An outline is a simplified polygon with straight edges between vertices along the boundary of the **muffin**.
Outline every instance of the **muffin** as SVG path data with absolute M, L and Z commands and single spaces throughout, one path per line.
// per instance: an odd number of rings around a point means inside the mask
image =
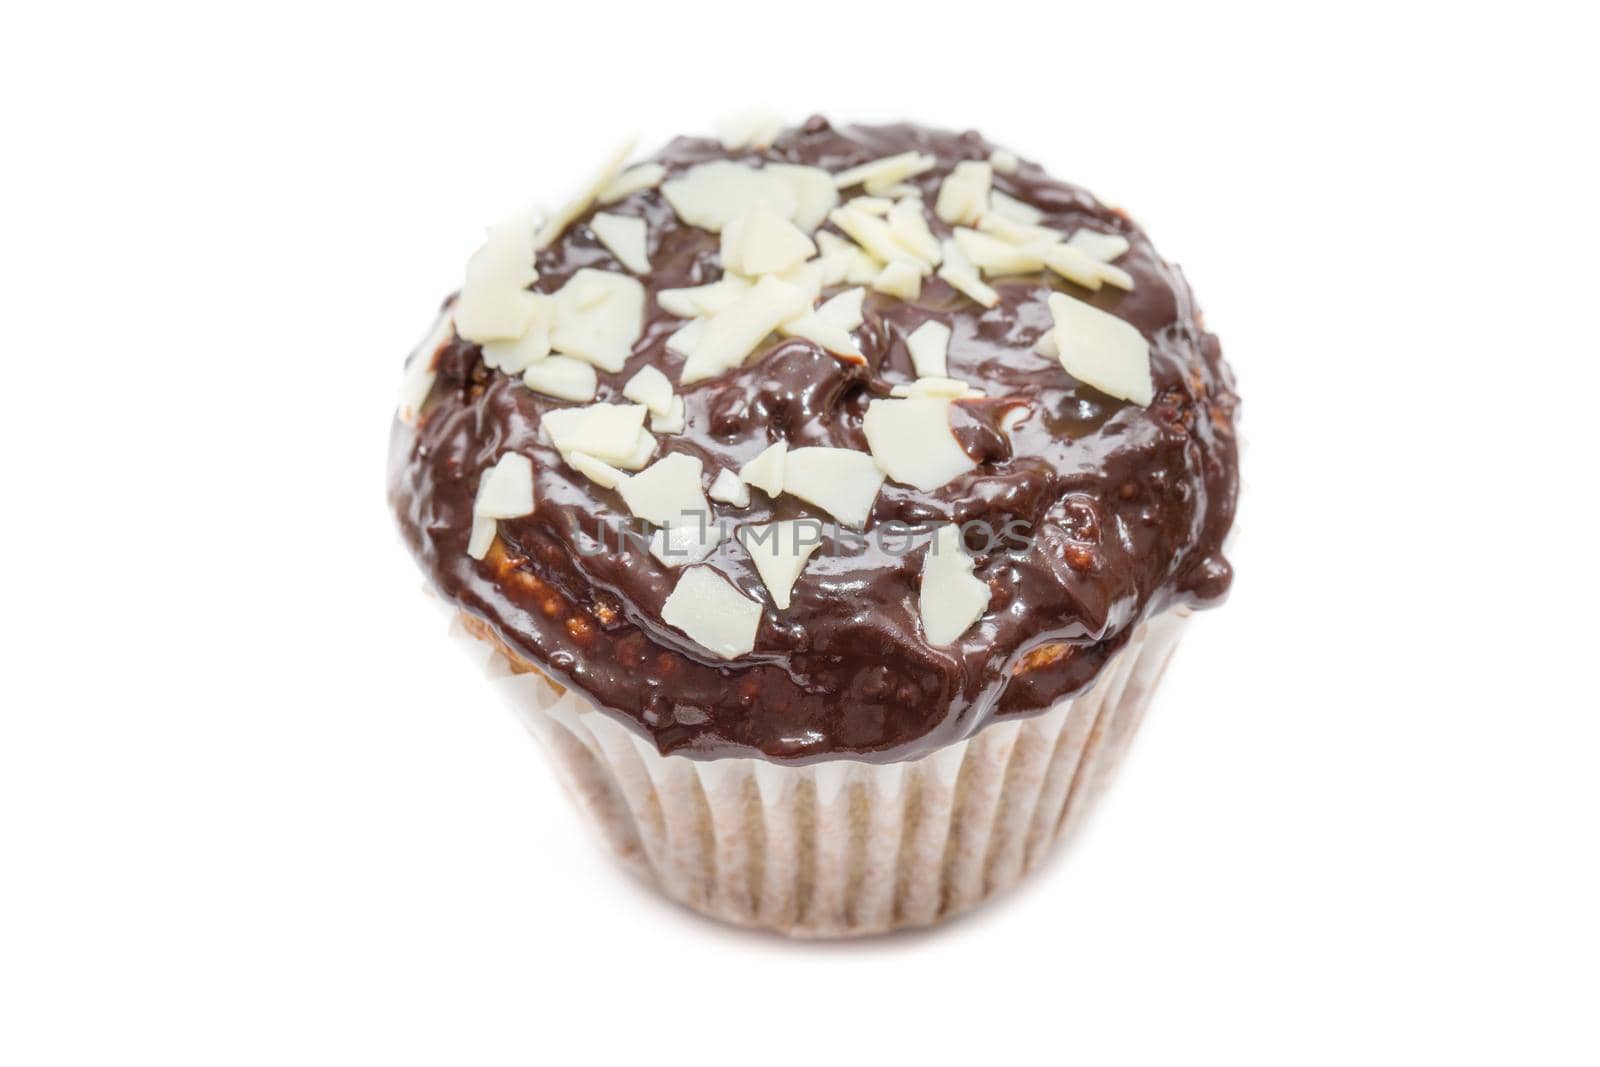
M 1080 822 L 1116 766 L 1192 610 L 1220 603 L 1232 579 L 1223 551 L 1238 491 L 1234 382 L 1184 280 L 1127 215 L 976 135 L 904 125 L 835 127 L 819 116 L 792 130 L 758 117 L 728 125 L 720 138 L 679 138 L 645 163 L 618 152 L 574 200 L 548 218 L 524 213 L 495 226 L 407 368 L 390 450 L 389 498 L 404 538 L 435 591 L 547 750 L 574 799 L 622 861 L 678 902 L 717 918 L 797 936 L 852 936 L 943 921 L 1011 885 Z

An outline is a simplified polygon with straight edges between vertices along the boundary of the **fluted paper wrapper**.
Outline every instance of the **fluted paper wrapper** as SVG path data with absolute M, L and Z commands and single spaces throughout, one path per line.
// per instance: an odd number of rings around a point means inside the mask
M 474 620 L 457 615 L 451 625 L 549 754 L 570 795 L 621 862 L 673 899 L 710 917 L 799 937 L 859 936 L 943 922 L 1011 886 L 1078 827 L 1118 765 L 1187 620 L 1187 612 L 1171 611 L 1142 625 L 1089 691 L 1032 718 L 992 724 L 974 736 L 912 761 L 877 765 L 839 758 L 798 768 L 756 759 L 697 760 L 659 754 L 652 744 L 509 654 Z

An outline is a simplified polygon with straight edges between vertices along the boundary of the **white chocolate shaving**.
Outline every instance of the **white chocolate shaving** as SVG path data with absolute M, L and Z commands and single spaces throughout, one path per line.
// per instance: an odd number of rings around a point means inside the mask
M 617 461 L 617 465 L 626 470 L 633 471 L 640 470 L 648 464 L 653 456 L 656 448 L 656 440 L 649 430 L 642 428 L 638 432 L 633 450 L 626 459 Z
M 983 390 L 975 388 L 960 380 L 946 377 L 924 377 L 911 383 L 893 386 L 890 395 L 897 398 L 935 397 L 953 400 L 979 398 L 986 395 Z
M 565 356 L 551 356 L 527 367 L 523 374 L 523 383 L 531 390 L 564 400 L 585 402 L 594 400 L 597 390 L 597 375 L 593 365 Z
M 1126 237 L 1118 234 L 1106 234 L 1084 229 L 1080 229 L 1072 234 L 1067 243 L 1103 263 L 1111 263 L 1129 250 L 1131 244 Z
M 820 507 L 847 525 L 859 528 L 865 524 L 884 479 L 884 474 L 870 454 L 850 449 L 826 447 L 805 447 L 788 452 L 783 461 L 783 492 Z
M 982 280 L 976 268 L 968 259 L 954 240 L 946 239 L 942 244 L 943 260 L 937 276 L 955 289 L 987 308 L 993 308 L 999 301 L 999 293 Z
M 792 196 L 794 207 L 789 218 L 805 233 L 811 233 L 826 220 L 828 214 L 840 201 L 829 172 L 815 167 L 791 164 L 768 163 L 761 172 L 769 180 L 784 184 Z
M 665 346 L 668 352 L 687 358 L 693 351 L 704 331 L 707 318 L 694 318 L 669 336 Z
M 639 165 L 622 172 L 597 195 L 596 199 L 599 204 L 608 205 L 626 198 L 634 193 L 657 187 L 664 178 L 667 172 L 665 166 L 659 163 L 652 162 Z
M 635 278 L 615 272 L 584 268 L 575 273 L 554 295 L 556 303 L 556 324 L 551 336 L 552 347 L 556 351 L 592 364 L 612 374 L 621 370 L 642 330 L 644 318 L 645 289 Z
M 1037 208 L 1008 195 L 1000 190 L 996 189 L 991 192 L 990 210 L 1027 225 L 1036 225 L 1044 219 L 1044 213 Z
M 783 129 L 784 123 L 782 117 L 766 109 L 755 109 L 743 113 L 724 117 L 716 123 L 718 138 L 724 149 L 732 151 L 748 148 L 763 149 L 769 147 Z
M 625 399 L 646 406 L 654 415 L 666 415 L 671 412 L 674 393 L 670 380 L 656 367 L 647 365 L 634 374 L 624 386 L 622 394 Z
M 633 515 L 657 526 L 675 524 L 687 519 L 709 521 L 710 508 L 701 485 L 702 463 L 698 458 L 682 453 L 669 453 L 619 485 L 618 490 Z
M 750 555 L 762 580 L 778 609 L 785 610 L 790 606 L 793 586 L 811 556 L 821 544 L 821 525 L 812 520 L 787 520 L 768 524 L 741 527 L 740 540 Z
M 740 468 L 738 475 L 741 482 L 758 488 L 774 499 L 784 491 L 784 468 L 788 447 L 785 441 L 778 441 Z
M 871 285 L 871 289 L 908 301 L 917 299 L 920 294 L 922 276 L 916 268 L 902 261 L 895 261 L 887 264 Z
M 793 223 L 764 204 L 757 204 L 725 226 L 721 235 L 721 256 L 724 269 L 750 278 L 765 274 L 780 274 L 804 262 L 818 251 L 813 241 Z
M 840 292 L 816 309 L 816 316 L 843 330 L 850 331 L 857 329 L 864 323 L 863 304 L 866 289 L 859 287 L 855 287 Z
M 556 449 L 563 453 L 581 451 L 605 462 L 627 469 L 639 450 L 639 436 L 643 428 L 648 409 L 641 405 L 618 405 L 601 403 L 581 407 L 552 410 L 543 414 L 540 425 Z
M 957 227 L 953 232 L 956 243 L 966 258 L 986 275 L 1002 275 L 1028 273 L 1042 270 L 1046 245 L 1019 247 L 979 231 Z
M 674 396 L 669 411 L 665 414 L 652 414 L 650 421 L 650 430 L 655 433 L 672 435 L 683 433 L 686 427 L 686 403 L 682 396 Z
M 693 641 L 724 659 L 732 659 L 752 651 L 763 612 L 761 605 L 747 597 L 711 567 L 697 566 L 684 571 L 672 593 L 668 596 L 662 607 L 662 620 L 683 632 Z
M 724 539 L 725 531 L 722 525 L 708 517 L 704 521 L 688 520 L 670 523 L 656 530 L 651 539 L 650 553 L 667 567 L 678 567 L 703 561 Z
M 845 283 L 856 285 L 867 284 L 881 272 L 883 264 L 855 244 L 828 231 L 817 232 L 816 239 L 820 251 L 819 264 L 822 284 L 829 286 Z
M 863 429 L 876 464 L 893 480 L 927 491 L 934 490 L 976 467 L 954 436 L 949 420 L 950 398 L 929 396 L 871 401 L 863 420 Z
M 528 301 L 534 311 L 521 336 L 515 339 L 483 342 L 482 353 L 484 365 L 508 374 L 520 373 L 548 356 L 551 350 L 551 333 L 555 325 L 556 303 L 553 297 L 546 294 L 528 293 Z
M 589 209 L 601 191 L 609 188 L 621 172 L 626 159 L 633 149 L 634 142 L 630 140 L 614 151 L 594 177 L 541 228 L 534 242 L 536 252 L 549 247 L 578 218 Z
M 847 204 L 830 213 L 829 219 L 874 258 L 885 263 L 903 262 L 912 266 L 922 273 L 931 272 L 932 263 L 911 250 L 898 239 L 886 220 L 856 209 Z
M 947 374 L 947 352 L 952 330 L 941 322 L 930 320 L 922 324 L 907 337 L 906 342 L 916 375 L 920 378 L 943 377 Z
M 937 164 L 935 157 L 912 150 L 895 156 L 881 158 L 837 173 L 833 177 L 835 187 L 842 189 L 861 184 L 868 194 L 881 195 L 907 179 L 927 171 Z
M 749 488 L 734 470 L 724 468 L 719 471 L 710 488 L 708 496 L 713 500 L 741 508 L 747 507 L 750 502 Z
M 506 453 L 500 457 L 495 466 L 481 475 L 473 506 L 473 520 L 468 552 L 472 558 L 481 560 L 485 557 L 496 533 L 498 520 L 525 516 L 532 513 L 535 507 L 532 464 L 528 457 L 515 453 Z
M 695 287 L 662 290 L 657 293 L 657 303 L 669 313 L 684 318 L 708 317 L 717 313 L 749 291 L 751 283 L 745 279 L 730 275 L 726 275 L 718 281 Z
M 929 229 L 920 198 L 908 197 L 897 202 L 887 215 L 887 222 L 894 239 L 904 248 L 911 252 L 916 259 L 931 268 L 939 263 L 941 256 L 940 242 Z
M 1148 343 L 1139 331 L 1129 323 L 1091 305 L 1060 293 L 1051 293 L 1049 305 L 1054 323 L 1054 334 L 1061 364 L 1071 376 L 1109 395 L 1147 406 L 1155 398 Z
M 660 190 L 684 224 L 719 233 L 724 226 L 757 204 L 764 202 L 779 214 L 792 218 L 797 211 L 798 199 L 790 185 L 744 163 L 717 160 L 697 165 L 663 183 Z
M 760 342 L 783 323 L 804 313 L 809 309 L 811 301 L 803 290 L 772 275 L 762 277 L 753 288 L 707 321 L 685 363 L 680 375 L 680 382 L 687 384 L 713 377 L 742 364 Z
M 1020 165 L 1020 160 L 1015 154 L 1005 149 L 995 149 L 990 156 L 990 163 L 995 172 L 1007 175 L 1015 174 Z
M 972 225 L 988 210 L 993 170 L 991 164 L 986 162 L 964 161 L 955 165 L 941 185 L 935 208 L 937 216 L 947 224 Z
M 1045 263 L 1050 269 L 1068 280 L 1092 290 L 1098 290 L 1101 286 L 1106 266 L 1078 249 L 1066 244 L 1058 244 L 1048 248 L 1044 256 Z
M 579 451 L 565 453 L 564 460 L 591 481 L 603 488 L 614 489 L 630 477 L 622 471 L 586 453 Z
M 780 331 L 786 336 L 802 338 L 813 342 L 826 351 L 854 362 L 862 361 L 864 357 L 849 332 L 823 317 L 816 311 L 790 320 L 781 326 Z
M 484 244 L 469 259 L 461 293 L 452 310 L 457 332 L 466 340 L 480 342 L 517 338 L 523 335 L 536 310 L 535 301 L 527 289 L 538 277 L 535 267 L 534 219 L 523 214 L 489 228 Z
M 952 644 L 980 618 L 989 604 L 991 593 L 989 586 L 972 573 L 974 563 L 964 550 L 959 527 L 952 524 L 940 527 L 931 542 L 924 562 L 919 600 L 919 610 L 926 639 L 931 645 L 942 647 Z
M 628 270 L 638 274 L 648 274 L 651 268 L 648 256 L 648 237 L 647 224 L 643 218 L 603 213 L 597 213 L 590 219 L 590 227 L 598 239 Z

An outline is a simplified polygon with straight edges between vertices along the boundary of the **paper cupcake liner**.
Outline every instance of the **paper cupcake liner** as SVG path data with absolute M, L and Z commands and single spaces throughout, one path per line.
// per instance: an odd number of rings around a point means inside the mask
M 1122 758 L 1187 620 L 1187 612 L 1173 610 L 1142 625 L 1089 691 L 1032 718 L 995 723 L 969 738 L 915 760 L 884 765 L 837 759 L 796 768 L 751 758 L 704 761 L 658 754 L 653 745 L 514 656 L 471 616 L 456 615 L 452 627 L 545 748 L 573 800 L 621 862 L 673 899 L 712 918 L 798 937 L 851 937 L 937 923 L 962 912 L 1016 883 L 1080 825 Z

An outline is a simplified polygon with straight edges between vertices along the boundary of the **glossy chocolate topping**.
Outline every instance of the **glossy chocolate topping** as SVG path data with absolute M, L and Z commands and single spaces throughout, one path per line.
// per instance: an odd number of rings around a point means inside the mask
M 564 405 L 483 364 L 478 346 L 456 338 L 437 350 L 438 379 L 416 426 L 395 421 L 390 452 L 390 499 L 407 542 L 441 595 L 486 623 L 511 649 L 669 751 L 705 758 L 760 755 L 794 763 L 838 754 L 875 761 L 910 758 L 970 735 L 994 719 L 1034 714 L 1088 686 L 1143 619 L 1173 607 L 1219 603 L 1232 579 L 1220 547 L 1233 519 L 1237 482 L 1234 381 L 1183 280 L 1126 216 L 1025 162 L 1012 174 L 995 173 L 994 187 L 1045 212 L 1043 224 L 1069 234 L 1080 227 L 1127 236 L 1132 248 L 1115 262 L 1135 277 L 1134 289 L 1088 291 L 1049 273 L 987 279 L 1002 299 L 987 310 L 934 276 L 912 302 L 869 291 L 858 339 L 866 365 L 847 364 L 807 340 L 769 338 L 741 368 L 689 386 L 677 384 L 682 358 L 665 351 L 665 340 L 685 322 L 658 308 L 655 292 L 716 281 L 721 275 L 717 235 L 681 223 L 658 189 L 637 192 L 603 210 L 647 220 L 651 266 L 646 326 L 623 372 L 600 375 L 599 402 L 618 400 L 625 382 L 646 363 L 661 367 L 686 402 L 687 432 L 658 436 L 657 456 L 679 450 L 702 458 L 707 477 L 747 462 L 773 442 L 867 449 L 861 423 L 868 402 L 915 378 L 904 338 L 930 317 L 950 326 L 949 373 L 987 393 L 952 407 L 956 437 L 980 466 L 931 493 L 886 481 L 869 524 L 985 521 L 997 533 L 1014 521 L 1025 524 L 1032 543 L 967 541 L 993 594 L 988 609 L 950 648 L 931 647 L 922 635 L 917 604 L 923 553 L 824 543 L 796 582 L 790 608 L 777 610 L 742 545 L 726 540 L 706 561 L 765 608 L 753 653 L 724 662 L 661 621 L 662 605 L 680 575 L 635 546 L 598 553 L 597 538 L 629 514 L 619 495 L 589 482 L 538 437 L 540 414 Z M 911 180 L 931 206 L 954 163 L 989 158 L 993 147 L 975 133 L 952 134 L 905 125 L 835 128 L 815 117 L 765 150 L 727 153 L 713 139 L 677 139 L 656 158 L 673 174 L 710 159 L 780 160 L 837 171 L 913 148 L 936 156 L 939 166 Z M 1132 323 L 1149 342 L 1156 397 L 1148 408 L 1112 398 L 1076 381 L 1033 347 L 1053 323 L 1045 299 L 1056 288 Z M 530 456 L 535 470 L 536 513 L 499 523 L 499 538 L 483 562 L 466 553 L 478 478 L 509 450 Z M 585 214 L 539 257 L 537 291 L 554 292 L 579 268 L 621 269 L 587 227 Z M 749 508 L 715 505 L 719 517 L 748 523 L 826 515 L 794 497 L 753 492 Z M 950 231 L 928 213 L 936 236 Z

